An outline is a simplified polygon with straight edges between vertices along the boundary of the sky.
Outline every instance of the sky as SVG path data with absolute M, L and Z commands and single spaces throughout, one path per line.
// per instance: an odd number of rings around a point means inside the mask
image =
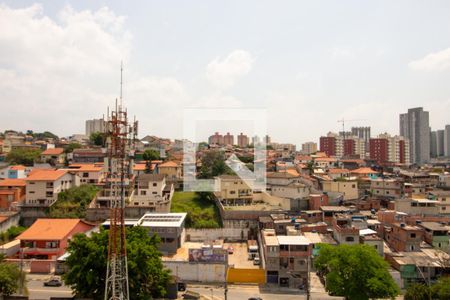
M 139 136 L 154 135 L 175 139 L 183 136 L 183 110 L 191 108 L 240 108 L 263 109 L 267 112 L 267 130 L 273 141 L 300 144 L 307 141 L 316 141 L 328 132 L 342 130 L 338 119 L 347 118 L 346 130 L 353 126 L 372 126 L 372 136 L 384 132 L 399 134 L 399 114 L 419 105 L 430 112 L 430 126 L 434 131 L 450 123 L 450 1 L 172 1 L 49 1 L 37 2 L 16 0 L 0 3 L 0 132 L 7 129 L 43 131 L 47 130 L 63 136 L 84 132 L 85 120 L 102 117 L 120 94 L 120 65 L 123 60 L 123 99 L 130 115 L 136 115 L 140 128 Z M 211 124 L 203 127 L 204 136 L 209 131 L 230 131 L 225 128 Z M 232 133 L 236 135 L 245 130 L 230 125 Z

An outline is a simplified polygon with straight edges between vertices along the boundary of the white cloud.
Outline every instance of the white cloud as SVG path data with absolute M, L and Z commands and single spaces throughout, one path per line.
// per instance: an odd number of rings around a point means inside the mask
M 249 73 L 252 68 L 252 65 L 255 60 L 249 52 L 242 50 L 234 50 L 225 59 L 216 58 L 207 65 L 206 72 L 206 76 L 209 81 L 216 87 L 222 89 L 229 88 L 234 85 L 237 80 L 248 73 Z
M 84 132 L 84 120 L 101 117 L 106 111 L 106 107 L 113 104 L 119 93 L 120 60 L 124 60 L 124 100 L 130 114 L 135 114 L 140 122 L 141 134 L 151 133 L 173 136 L 173 126 L 166 126 L 168 119 L 176 119 L 188 97 L 183 85 L 176 78 L 152 76 L 145 77 L 133 71 L 128 62 L 132 44 L 132 37 L 125 27 L 125 17 L 116 15 L 109 9 L 105 7 L 95 11 L 76 11 L 68 5 L 59 12 L 57 21 L 45 16 L 42 5 L 33 5 L 24 9 L 13 9 L 0 4 L 0 74 L 0 89 L 2 93 L 2 111 L 5 112 L 0 119 L 0 128 L 9 128 L 19 130 L 32 129 L 36 131 L 49 130 L 61 135 Z
M 425 71 L 441 71 L 445 70 L 450 69 L 450 48 L 429 54 L 422 58 L 411 62 L 407 65 L 414 70 Z

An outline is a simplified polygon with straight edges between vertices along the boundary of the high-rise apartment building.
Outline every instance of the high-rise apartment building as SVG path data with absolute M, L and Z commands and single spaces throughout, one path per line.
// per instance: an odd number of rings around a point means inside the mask
M 343 135 L 330 132 L 324 137 L 320 137 L 320 151 L 325 152 L 328 156 L 332 156 L 341 157 L 346 156 L 350 157 L 353 156 L 357 156 L 360 158 L 365 158 L 366 146 L 364 140 L 354 136 L 345 136 L 345 140 Z
M 376 138 L 371 138 L 369 141 L 369 152 L 370 158 L 380 163 L 385 163 L 387 162 L 403 164 L 410 164 L 410 146 L 409 141 L 405 138 L 401 136 L 393 136 L 393 137 L 388 134 L 381 134 Z
M 422 107 L 408 109 L 408 113 L 400 114 L 400 135 L 408 139 L 410 143 L 410 159 L 411 163 L 421 164 L 429 161 L 430 157 L 430 137 L 429 116 L 429 112 L 424 111 Z
M 444 154 L 446 157 L 450 157 L 450 125 L 446 125 L 445 127 L 444 134 L 444 140 L 443 138 L 444 144 Z
M 437 130 L 436 133 L 436 141 L 437 157 L 441 157 L 445 155 L 445 144 L 444 142 L 445 130 Z
M 302 148 L 301 152 L 304 154 L 308 154 L 307 155 L 317 152 L 317 143 L 313 142 L 307 142 L 302 144 Z
M 86 120 L 85 126 L 86 124 L 85 132 L 87 137 L 89 137 L 92 133 L 99 132 L 105 132 L 106 127 L 105 126 L 106 122 L 102 119 L 94 119 L 90 120 Z
M 208 140 L 208 143 L 211 145 L 215 144 L 216 145 L 223 145 L 224 141 L 223 140 L 223 136 L 217 132 L 215 132 L 215 134 L 210 136 Z
M 435 158 L 438 157 L 437 152 L 437 131 L 431 131 L 430 134 L 430 156 L 431 158 Z
M 248 146 L 249 142 L 249 139 L 246 134 L 245 136 L 243 133 L 240 133 L 237 138 L 238 144 L 238 145 L 240 148 L 244 148 Z
M 366 126 L 368 127 L 352 127 L 351 130 L 352 136 L 354 136 L 364 140 L 367 144 L 368 143 L 371 137 L 371 130 L 370 126 Z
M 226 145 L 234 145 L 234 137 L 235 136 L 231 135 L 228 131 L 227 134 L 223 136 L 223 144 Z

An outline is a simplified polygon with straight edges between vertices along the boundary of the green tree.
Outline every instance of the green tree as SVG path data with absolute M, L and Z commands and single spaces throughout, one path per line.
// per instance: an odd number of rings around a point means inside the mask
M 450 278 L 448 277 L 441 277 L 431 288 L 433 299 L 444 300 L 449 300 L 450 298 Z
M 431 290 L 427 285 L 421 284 L 411 284 L 407 289 L 404 298 L 406 300 L 430 300 L 431 298 Z
M 0 255 L 0 298 L 3 298 L 3 296 L 8 296 L 18 291 L 19 286 L 19 282 L 22 278 L 24 283 L 25 282 L 24 278 L 25 274 L 20 272 L 20 271 L 16 264 L 8 263 L 4 262 L 4 255 Z
M 0 233 L 0 236 L 1 242 L 5 243 L 10 241 L 12 240 L 28 228 L 21 226 L 11 226 L 7 231 Z
M 143 155 L 143 159 L 150 162 L 156 160 L 160 160 L 160 155 L 159 151 L 152 149 L 148 149 L 144 151 Z
M 66 154 L 67 153 L 71 153 L 75 150 L 73 149 L 78 149 L 82 147 L 82 145 L 76 142 L 71 142 L 73 143 L 70 143 L 66 146 L 64 150 Z
M 388 271 L 388 264 L 378 254 L 374 248 L 367 245 L 341 245 L 334 247 L 323 243 L 320 247 L 320 252 L 315 262 L 315 266 L 321 274 L 325 275 L 326 281 L 326 289 L 333 295 L 342 296 L 350 300 L 356 299 L 360 300 L 376 298 L 394 298 L 400 291 Z
M 199 178 L 208 179 L 224 174 L 234 175 L 234 173 L 225 163 L 225 156 L 223 152 L 219 151 L 210 151 L 205 153 L 201 159 L 202 165 L 200 171 Z
M 48 131 L 44 131 L 43 133 L 32 133 L 33 137 L 37 139 L 50 139 L 48 138 L 54 139 L 58 139 L 58 136 L 54 134 L 53 133 Z
M 78 187 L 73 187 L 67 190 L 63 191 L 58 194 L 58 198 L 55 204 L 50 207 L 49 216 L 53 218 L 84 218 L 86 213 L 86 209 L 92 200 L 96 195 L 98 191 L 98 188 L 92 185 L 85 184 Z
M 103 146 L 105 143 L 105 134 L 104 134 L 101 132 L 92 132 L 89 138 L 92 144 L 98 146 Z
M 28 166 L 32 166 L 35 161 L 39 158 L 42 151 L 37 149 L 29 149 L 17 148 L 19 149 L 14 149 L 7 155 L 6 160 L 11 164 L 20 164 Z
M 102 230 L 98 233 L 93 233 L 89 238 L 84 234 L 75 235 L 69 244 L 68 249 L 70 255 L 67 259 L 66 263 L 70 270 L 63 277 L 65 284 L 70 286 L 76 295 L 80 297 L 98 299 L 104 299 L 105 279 L 107 267 L 108 230 Z M 127 246 L 128 268 L 130 299 L 148 299 L 165 296 L 166 288 L 170 278 L 170 272 L 162 266 L 161 255 L 157 248 L 158 243 L 160 242 L 157 236 L 150 237 L 147 230 L 139 226 L 127 229 Z

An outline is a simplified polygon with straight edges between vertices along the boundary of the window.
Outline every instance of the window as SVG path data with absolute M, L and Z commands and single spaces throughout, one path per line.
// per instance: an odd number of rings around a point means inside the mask
M 354 184 L 352 184 L 352 188 L 356 188 L 356 185 Z
M 153 183 L 153 187 L 156 187 L 157 185 L 157 183 Z
M 354 241 L 354 237 L 350 236 L 349 236 L 345 238 L 345 241 L 349 242 L 353 242 Z
M 237 192 L 233 191 L 230 191 L 230 194 L 235 194 Z
M 153 195 L 156 195 L 158 193 L 156 192 L 152 192 Z
M 143 196 L 147 195 L 146 194 L 146 191 L 145 190 L 141 190 L 141 193 L 139 193 Z
M 85 177 L 89 177 L 89 173 L 85 172 L 84 172 L 82 176 L 82 177 L 87 178 Z
M 416 234 L 415 233 L 411 233 L 410 236 L 412 238 L 416 238 Z

